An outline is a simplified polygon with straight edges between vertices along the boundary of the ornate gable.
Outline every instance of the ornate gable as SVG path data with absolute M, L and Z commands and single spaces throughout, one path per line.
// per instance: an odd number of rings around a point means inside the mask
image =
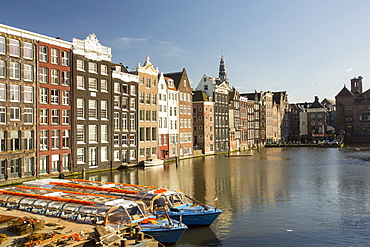
M 73 53 L 85 56 L 89 59 L 95 60 L 98 61 L 104 60 L 105 61 L 111 61 L 112 54 L 111 53 L 111 48 L 109 47 L 104 46 L 99 43 L 99 41 L 94 33 L 88 35 L 85 40 L 81 40 L 74 38 L 73 39 Z
M 153 75 L 158 75 L 159 71 L 158 68 L 154 69 L 154 67 L 152 63 L 150 62 L 150 58 L 151 57 L 147 56 L 143 66 L 140 66 L 140 62 L 139 64 L 138 62 L 137 69 L 138 72 Z

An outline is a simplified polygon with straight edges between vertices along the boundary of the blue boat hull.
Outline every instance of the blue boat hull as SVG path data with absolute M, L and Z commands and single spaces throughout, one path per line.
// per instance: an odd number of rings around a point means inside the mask
M 179 240 L 181 236 L 187 228 L 188 227 L 182 227 L 181 228 L 177 228 L 157 229 L 144 229 L 144 227 L 141 231 L 151 236 L 156 240 L 162 243 L 171 244 L 175 244 Z
M 169 216 L 173 219 L 180 221 L 185 224 L 189 226 L 191 225 L 196 226 L 210 226 L 219 215 L 222 211 L 218 209 L 214 211 L 194 212 L 180 212 L 182 211 L 177 212 L 169 211 Z

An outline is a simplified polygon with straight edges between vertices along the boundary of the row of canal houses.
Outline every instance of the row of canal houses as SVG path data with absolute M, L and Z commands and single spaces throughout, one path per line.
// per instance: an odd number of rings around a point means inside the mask
M 142 65 L 138 63 L 135 69 L 130 71 L 125 65 L 112 62 L 111 48 L 101 45 L 95 35 L 91 34 L 83 40 L 73 38 L 71 42 L 0 24 L 0 181 L 11 182 L 24 178 L 46 176 L 85 171 L 87 172 L 134 165 L 148 159 L 171 159 L 191 157 L 204 154 L 213 154 L 259 146 L 287 138 L 289 130 L 286 115 L 288 101 L 286 92 L 265 92 L 241 93 L 229 85 L 224 57 L 221 57 L 218 77 L 203 76 L 195 89 L 191 87 L 186 69 L 173 73 L 164 73 L 155 68 L 148 57 Z

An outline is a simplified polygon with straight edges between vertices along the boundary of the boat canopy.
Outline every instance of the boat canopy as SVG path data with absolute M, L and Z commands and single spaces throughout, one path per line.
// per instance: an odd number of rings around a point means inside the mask
M 148 212 L 143 202 L 134 202 L 121 199 L 72 194 L 61 192 L 57 194 L 43 189 L 30 191 L 32 189 L 26 189 L 15 187 L 0 190 L 0 206 L 27 211 L 29 212 L 57 217 L 93 224 L 104 224 L 102 225 L 112 224 L 122 226 L 148 217 Z M 98 199 L 90 200 L 94 197 Z

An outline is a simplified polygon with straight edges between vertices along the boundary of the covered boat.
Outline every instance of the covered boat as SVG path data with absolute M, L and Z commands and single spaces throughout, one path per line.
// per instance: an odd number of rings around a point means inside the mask
M 35 186 L 48 187 L 48 188 L 77 191 L 87 193 L 95 193 L 107 195 L 113 195 L 122 198 L 131 200 L 144 202 L 150 211 L 154 214 L 161 214 L 166 213 L 173 219 L 181 221 L 187 225 L 208 226 L 212 224 L 222 211 L 214 207 L 206 205 L 194 199 L 187 196 L 182 191 L 174 190 L 160 189 L 153 186 L 146 186 L 121 183 L 115 183 L 94 181 L 74 179 L 70 180 L 46 179 L 42 180 L 37 180 L 23 183 Z M 193 201 L 189 204 L 185 201 L 185 197 Z
M 0 190 L 0 206 L 27 211 L 29 212 L 63 218 L 90 224 L 100 224 L 111 227 L 118 230 L 120 228 L 130 223 L 138 223 L 142 229 L 141 231 L 152 236 L 158 241 L 164 243 L 176 243 L 183 233 L 187 228 L 186 224 L 164 217 L 156 216 L 148 212 L 146 205 L 142 202 L 136 202 L 112 196 L 99 194 L 56 190 L 37 187 L 19 186 L 17 187 L 12 187 Z

